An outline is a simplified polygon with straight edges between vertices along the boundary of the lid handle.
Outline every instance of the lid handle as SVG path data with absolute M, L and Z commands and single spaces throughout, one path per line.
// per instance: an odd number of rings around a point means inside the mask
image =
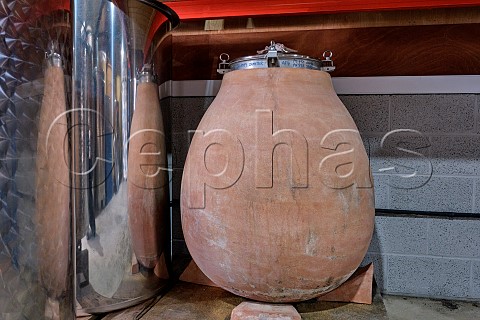
M 144 64 L 137 76 L 139 83 L 143 83 L 152 82 L 156 83 L 157 82 L 157 78 L 153 64 L 147 63 L 145 64 Z
M 269 46 L 266 46 L 265 49 L 257 51 L 258 54 L 266 54 L 275 52 L 288 53 L 297 53 L 298 51 L 287 47 L 283 44 L 279 43 L 275 43 L 274 41 L 271 41 Z
M 326 72 L 330 72 L 334 71 L 336 67 L 335 67 L 332 59 L 333 53 L 331 50 L 327 50 L 323 52 L 323 57 L 321 70 Z
M 51 41 L 48 45 L 48 50 L 45 54 L 45 58 L 47 61 L 47 65 L 52 66 L 58 67 L 62 67 L 62 58 L 59 52 L 60 52 L 59 48 L 58 47 L 58 42 L 54 41 Z
M 257 51 L 258 54 L 264 54 L 266 59 L 267 59 L 268 66 L 269 68 L 274 67 L 279 67 L 278 57 L 278 53 L 295 53 L 298 51 L 287 47 L 283 44 L 279 43 L 275 43 L 272 39 L 269 46 L 266 46 L 264 50 Z
M 223 53 L 219 55 L 220 62 L 217 69 L 217 73 L 222 74 L 222 75 L 225 74 L 230 71 L 230 66 L 229 62 L 228 62 L 230 58 L 228 54 L 227 53 Z

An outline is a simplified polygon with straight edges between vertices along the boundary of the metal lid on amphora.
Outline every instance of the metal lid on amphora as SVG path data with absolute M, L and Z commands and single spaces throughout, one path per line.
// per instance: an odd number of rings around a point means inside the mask
M 144 64 L 140 72 L 138 73 L 137 78 L 139 83 L 148 83 L 152 82 L 156 83 L 157 81 L 157 77 L 154 72 L 154 66 L 151 64 Z
M 58 67 L 62 68 L 62 58 L 60 54 L 59 55 L 58 43 L 54 43 L 53 41 L 49 43 L 48 47 L 49 51 L 45 52 L 45 57 L 48 66 Z
M 224 53 L 220 55 L 220 61 L 217 73 L 224 74 L 230 71 L 246 69 L 269 68 L 279 67 L 282 68 L 299 68 L 331 72 L 335 70 L 335 67 L 331 58 L 333 54 L 332 51 L 328 50 L 323 53 L 323 60 L 317 59 L 304 55 L 297 54 L 297 51 L 289 48 L 282 44 L 271 41 L 270 45 L 265 47 L 263 50 L 257 51 L 257 55 L 242 57 L 229 61 L 230 58 L 228 54 Z

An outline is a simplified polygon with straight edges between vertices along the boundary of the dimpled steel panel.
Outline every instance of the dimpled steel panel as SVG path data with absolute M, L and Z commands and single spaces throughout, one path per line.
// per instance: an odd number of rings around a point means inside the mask
M 45 1 L 21 0 L 0 0 L 0 319 L 43 319 L 45 314 L 45 294 L 38 281 L 36 237 L 34 220 L 35 216 L 35 162 L 37 139 L 37 124 L 43 89 L 43 76 L 44 56 L 48 41 L 53 40 L 58 41 L 64 55 L 68 58 L 70 49 L 68 35 L 68 12 L 56 12 L 53 16 L 42 13 L 35 9 L 43 6 Z

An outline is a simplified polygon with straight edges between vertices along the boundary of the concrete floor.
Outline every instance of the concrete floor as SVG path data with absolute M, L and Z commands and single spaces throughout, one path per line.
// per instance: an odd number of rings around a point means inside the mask
M 480 302 L 464 302 L 393 296 L 382 296 L 376 293 L 373 305 L 367 305 L 310 301 L 294 304 L 304 320 L 316 319 L 337 320 L 375 320 L 380 319 L 403 320 L 419 319 L 424 320 L 444 320 L 448 319 L 463 320 L 471 320 L 480 319 Z M 157 319 L 180 320 L 228 320 L 233 308 L 245 300 L 221 289 L 217 288 L 179 282 L 165 295 L 135 307 L 115 313 L 99 316 L 86 317 L 81 320 L 94 320 L 98 319 L 109 320 L 132 319 L 152 320 Z
M 390 296 L 383 296 L 383 302 L 387 311 L 388 318 L 392 320 L 409 320 L 413 319 L 432 320 L 447 320 L 451 319 L 460 320 L 473 320 L 480 319 L 480 302 L 466 302 L 446 300 L 436 300 L 421 298 Z

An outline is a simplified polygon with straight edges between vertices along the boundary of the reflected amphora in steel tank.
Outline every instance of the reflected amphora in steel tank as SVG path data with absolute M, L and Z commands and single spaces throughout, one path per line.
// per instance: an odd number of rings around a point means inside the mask
M 71 319 L 75 317 L 74 302 L 74 265 L 72 239 L 68 159 L 68 132 L 66 112 L 70 107 L 71 51 L 72 47 L 71 32 L 71 16 L 68 3 L 44 0 L 36 1 L 0 0 L 0 209 L 0 319 Z
M 179 19 L 168 7 L 156 1 L 137 0 L 109 1 L 0 0 L 0 295 L 0 319 L 74 319 L 76 312 L 104 312 L 134 304 L 149 298 L 166 286 L 168 275 L 166 264 L 169 251 L 164 248 L 167 242 L 168 193 L 163 125 L 156 86 L 153 82 L 153 69 L 147 62 L 152 58 L 143 53 L 148 30 L 138 16 L 155 15 L 157 9 L 175 25 Z M 168 20 L 164 18 L 161 32 L 170 30 Z M 136 76 L 142 68 L 137 85 Z
M 297 54 L 283 45 L 272 43 L 257 55 L 229 61 L 227 55 L 222 54 L 219 72 L 226 73 L 218 94 L 201 121 L 191 143 L 183 175 L 181 195 L 182 225 L 187 246 L 198 267 L 217 285 L 240 296 L 267 302 L 292 302 L 310 299 L 332 290 L 339 286 L 350 277 L 360 264 L 369 246 L 374 224 L 374 196 L 368 158 L 354 121 L 335 93 L 328 71 L 334 69 L 330 51 L 324 52 L 324 61 Z
M 151 60 L 150 51 L 144 52 L 147 30 L 142 34 L 136 20 L 125 12 L 143 12 L 140 17 L 156 14 L 153 9 L 136 1 L 112 2 L 103 0 L 93 3 L 86 1 L 74 1 L 74 22 L 73 107 L 71 111 L 73 209 L 75 214 L 76 246 L 76 297 L 79 310 L 89 313 L 106 312 L 132 305 L 151 297 L 167 287 L 168 279 L 168 232 L 169 205 L 167 160 L 165 147 L 163 121 L 153 66 L 147 62 Z M 154 7 L 175 21 L 177 17 L 169 8 L 155 1 L 150 1 Z

